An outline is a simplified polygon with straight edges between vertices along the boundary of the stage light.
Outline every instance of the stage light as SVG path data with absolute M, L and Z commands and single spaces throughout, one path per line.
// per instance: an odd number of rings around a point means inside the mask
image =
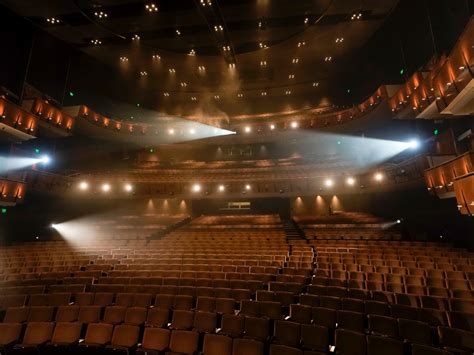
M 225 186 L 223 185 L 219 185 L 218 189 L 221 193 L 222 192 L 225 190 Z
M 201 185 L 199 184 L 194 184 L 192 188 L 192 191 L 197 193 L 198 192 L 202 191 L 201 190 Z
M 173 135 L 174 135 L 175 131 L 174 129 L 169 129 L 168 132 L 168 134 Z
M 326 181 L 325 179 L 325 186 L 328 187 L 332 187 L 334 183 L 333 182 L 331 179 L 327 179 Z
M 57 225 L 53 223 L 50 225 L 51 228 L 56 229 Z
M 245 130 L 246 133 L 250 133 L 251 131 L 251 127 L 250 126 L 246 126 L 244 130 Z
M 106 184 L 101 185 L 103 186 L 101 187 L 103 192 L 109 192 L 111 188 L 110 184 L 104 183 Z
M 415 149 L 419 148 L 420 144 L 421 143 L 417 140 L 413 139 L 408 142 L 408 145 L 410 149 Z
M 127 192 L 131 192 L 133 190 L 133 186 L 130 184 L 126 184 L 124 187 L 125 191 Z
M 41 157 L 40 162 L 46 165 L 50 163 L 51 159 L 49 156 L 45 155 Z
M 291 128 L 296 129 L 298 127 L 298 123 L 294 121 L 295 122 L 291 122 Z
M 384 177 L 383 174 L 379 173 L 376 173 L 374 176 L 375 180 L 378 181 L 382 181 Z
M 275 129 L 275 125 L 273 124 L 271 124 L 270 127 L 271 130 L 274 130 Z
M 80 183 L 79 186 L 80 190 L 83 190 L 84 191 L 88 189 L 89 188 L 89 184 L 86 182 L 84 181 Z
M 353 186 L 355 183 L 355 179 L 351 177 L 348 177 L 346 181 L 348 185 Z
M 401 220 L 399 219 L 395 222 L 398 224 L 402 223 L 401 222 Z
M 191 135 L 194 135 L 196 133 L 195 129 L 190 129 L 190 131 L 189 131 Z

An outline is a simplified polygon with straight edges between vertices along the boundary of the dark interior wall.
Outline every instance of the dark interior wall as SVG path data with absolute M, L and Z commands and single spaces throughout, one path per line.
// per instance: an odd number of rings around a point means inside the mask
M 8 10 L 0 6 L 0 41 L 2 45 L 0 59 L 0 86 L 3 86 L 19 98 L 23 89 L 23 85 L 29 61 L 31 47 L 33 42 L 33 29 L 30 23 L 14 15 Z

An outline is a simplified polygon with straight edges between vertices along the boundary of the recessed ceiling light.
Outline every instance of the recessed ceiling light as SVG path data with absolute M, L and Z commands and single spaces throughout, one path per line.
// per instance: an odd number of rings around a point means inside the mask
M 50 17 L 46 19 L 47 22 L 51 24 L 56 24 L 60 23 L 60 20 L 54 17 Z
M 136 41 L 140 40 L 140 36 L 137 34 L 135 34 L 132 38 L 132 40 Z
M 173 74 L 177 72 L 176 71 L 174 68 L 169 68 L 169 73 Z
M 331 62 L 332 60 L 332 56 L 326 56 L 324 60 L 326 61 L 324 62 Z
M 102 11 L 97 11 L 99 12 L 95 12 L 94 15 L 99 18 L 107 18 L 108 16 L 108 14 Z
M 314 87 L 318 87 L 319 86 L 319 82 L 313 82 L 312 86 Z
M 297 64 L 299 62 L 299 58 L 293 58 L 292 61 L 293 64 Z
M 182 34 L 181 33 L 179 29 L 176 29 L 176 33 L 178 36 Z
M 145 7 L 148 12 L 156 12 L 158 11 L 158 7 L 153 3 L 149 3 L 151 4 L 146 4 Z
M 294 122 L 291 122 L 291 128 L 296 129 L 294 128 L 298 128 L 298 123 L 296 121 L 292 121 Z
M 261 96 L 267 96 L 267 92 L 266 91 L 262 91 L 264 92 L 261 92 Z
M 214 99 L 218 100 L 219 98 L 220 100 L 220 96 L 218 95 L 214 95 Z
M 198 66 L 198 70 L 201 71 L 205 71 L 206 70 L 205 66 Z
M 344 39 L 343 37 L 340 37 L 336 38 L 335 42 L 337 43 L 341 43 L 345 40 Z
M 287 95 L 291 95 L 291 91 L 290 90 L 286 90 L 285 94 Z
M 100 45 L 102 42 L 98 39 L 92 39 L 91 42 L 91 44 L 96 45 Z
M 303 42 L 298 42 L 297 46 L 298 48 L 306 45 L 305 41 L 301 41 Z
M 238 93 L 237 95 L 240 99 L 241 97 L 242 99 L 243 95 L 242 93 Z
M 250 133 L 251 131 L 251 127 L 250 126 L 246 126 L 244 129 L 244 130 L 246 133 Z
M 157 54 L 156 54 L 152 56 L 152 59 L 155 60 L 161 60 L 161 56 Z
M 294 74 L 290 74 L 289 77 L 289 79 L 294 79 L 295 77 L 295 75 Z
M 275 129 L 275 125 L 273 124 L 270 125 L 270 130 L 274 130 Z
M 221 25 L 215 25 L 214 28 L 215 32 L 222 32 L 223 30 L 223 26 Z
M 167 92 L 165 92 L 162 94 L 166 97 L 169 97 L 171 95 Z
M 147 76 L 148 75 L 146 71 L 141 71 L 140 74 L 142 76 Z
M 218 189 L 221 193 L 222 192 L 225 190 L 225 186 L 223 185 L 219 185 Z
M 325 186 L 328 187 L 332 187 L 333 185 L 333 181 L 330 179 L 326 179 L 325 182 Z
M 168 130 L 168 134 L 170 135 L 174 135 L 175 134 L 175 130 L 172 128 Z
M 196 54 L 195 50 L 193 49 L 191 49 L 188 55 L 193 56 Z
M 359 12 L 357 13 L 352 14 L 351 19 L 352 20 L 358 20 L 362 18 L 362 13 Z
M 123 62 L 128 62 L 128 58 L 124 56 L 122 56 L 121 58 L 120 56 L 120 61 Z

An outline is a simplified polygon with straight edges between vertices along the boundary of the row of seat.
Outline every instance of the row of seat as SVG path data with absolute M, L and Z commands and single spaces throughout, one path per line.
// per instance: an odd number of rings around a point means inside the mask
M 35 322 L 28 324 L 23 336 L 21 326 L 17 324 L 0 323 L 0 346 L 8 351 L 13 350 L 13 353 L 23 353 L 31 349 L 45 355 L 50 352 L 62 354 L 72 350 L 81 353 L 90 353 L 91 350 L 103 353 L 128 353 L 159 354 L 163 353 L 189 355 L 202 351 L 203 355 L 264 355 L 269 344 L 269 355 L 309 355 L 328 354 L 330 350 L 337 354 L 378 355 L 382 353 L 393 355 L 404 355 L 408 353 L 404 350 L 409 346 L 412 355 L 446 355 L 450 352 L 413 342 L 409 345 L 391 338 L 363 334 L 341 329 L 336 331 L 334 341 L 330 341 L 325 327 L 309 326 L 302 326 L 300 330 L 301 336 L 297 343 L 292 347 L 280 344 L 282 333 L 278 330 L 271 344 L 244 338 L 234 338 L 218 334 L 205 334 L 201 345 L 199 333 L 194 331 L 174 330 L 159 328 L 146 328 L 140 338 L 140 327 L 128 325 L 115 325 L 100 323 L 92 323 L 88 325 L 83 341 L 81 341 L 81 323 L 63 323 Z M 460 354 L 466 354 L 474 349 L 470 343 L 467 332 L 458 331 L 447 328 L 438 327 L 440 346 Z

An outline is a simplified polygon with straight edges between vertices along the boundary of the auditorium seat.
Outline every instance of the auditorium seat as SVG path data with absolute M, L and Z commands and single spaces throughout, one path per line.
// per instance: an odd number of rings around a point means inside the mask
M 303 351 L 300 350 L 296 348 L 292 348 L 287 346 L 272 344 L 270 347 L 270 355 L 303 355 Z
M 159 355 L 163 353 L 169 346 L 171 330 L 160 328 L 148 328 L 148 327 L 144 329 L 144 331 L 141 346 L 136 352 L 140 354 L 155 355 Z
M 232 355 L 232 349 L 233 345 L 232 342 L 232 338 L 223 335 L 207 334 L 204 336 L 203 353 L 205 355 Z
M 233 346 L 232 355 L 264 355 L 264 343 L 249 339 L 238 339 L 238 338 L 233 340 Z
M 217 321 L 217 317 L 216 313 L 209 312 L 205 312 L 197 311 L 195 313 L 193 326 L 194 330 L 195 330 L 201 333 L 214 333 L 216 329 Z
M 311 350 L 320 352 L 325 353 L 329 351 L 329 329 L 325 327 L 316 325 L 302 324 L 301 327 L 301 345 L 303 349 L 307 350 Z
M 172 314 L 172 318 L 170 326 L 171 329 L 189 330 L 193 327 L 194 317 L 194 313 L 193 311 L 183 310 L 174 310 Z
M 222 326 L 220 332 L 224 335 L 236 338 L 240 337 L 243 334 L 244 330 L 245 317 L 240 316 L 232 314 L 224 314 L 222 317 Z
M 151 307 L 148 311 L 146 322 L 147 325 L 158 327 L 162 327 L 168 324 L 169 320 L 170 313 L 168 309 L 152 308 Z
M 274 333 L 273 342 L 277 344 L 286 345 L 292 347 L 297 347 L 299 344 L 301 336 L 301 326 L 299 323 L 287 321 L 278 320 L 274 322 Z
M 10 349 L 19 341 L 22 329 L 22 325 L 18 323 L 0 323 L 0 351 L 6 354 L 8 351 Z
M 396 318 L 389 317 L 376 315 L 373 314 L 368 316 L 369 321 L 368 326 L 369 331 L 371 334 L 385 336 L 394 338 L 398 338 L 398 324 Z
M 128 355 L 137 347 L 139 336 L 140 328 L 136 326 L 128 325 L 116 325 L 114 329 L 110 345 L 108 345 L 105 347 L 106 352 L 121 353 Z
M 27 324 L 26 330 L 21 343 L 14 346 L 12 351 L 15 353 L 22 353 L 37 350 L 39 347 L 44 345 L 51 340 L 52 334 L 53 336 L 54 323 L 50 322 L 32 322 Z
M 441 349 L 432 347 L 426 345 L 418 344 L 412 344 L 411 349 L 411 354 L 414 355 L 449 355 L 453 353 L 446 351 L 445 351 Z
M 365 354 L 367 351 L 367 345 L 365 335 L 360 333 L 355 332 L 346 330 L 336 330 L 335 337 L 335 353 L 343 355 L 356 355 Z
M 404 355 L 403 342 L 394 339 L 378 336 L 370 336 L 370 334 L 367 338 L 367 355 L 377 355 L 381 354 L 388 355 Z
M 88 324 L 86 334 L 83 342 L 79 343 L 77 350 L 82 354 L 86 354 L 90 351 L 97 351 L 104 348 L 111 340 L 113 332 L 113 327 L 111 324 L 99 323 L 92 323 Z
M 68 352 L 70 352 L 73 347 L 78 344 L 81 334 L 81 330 L 82 324 L 78 323 L 64 322 L 58 322 L 55 326 L 51 341 L 46 345 L 45 352 L 47 354 L 62 354 Z
M 266 341 L 270 334 L 269 326 L 269 322 L 267 319 L 255 317 L 245 317 L 244 327 L 245 337 L 248 338 L 260 341 Z
M 429 325 L 423 322 L 412 320 L 402 319 L 398 319 L 399 329 L 399 333 L 400 337 L 405 339 L 411 342 L 416 343 L 428 345 L 432 345 L 431 333 Z

